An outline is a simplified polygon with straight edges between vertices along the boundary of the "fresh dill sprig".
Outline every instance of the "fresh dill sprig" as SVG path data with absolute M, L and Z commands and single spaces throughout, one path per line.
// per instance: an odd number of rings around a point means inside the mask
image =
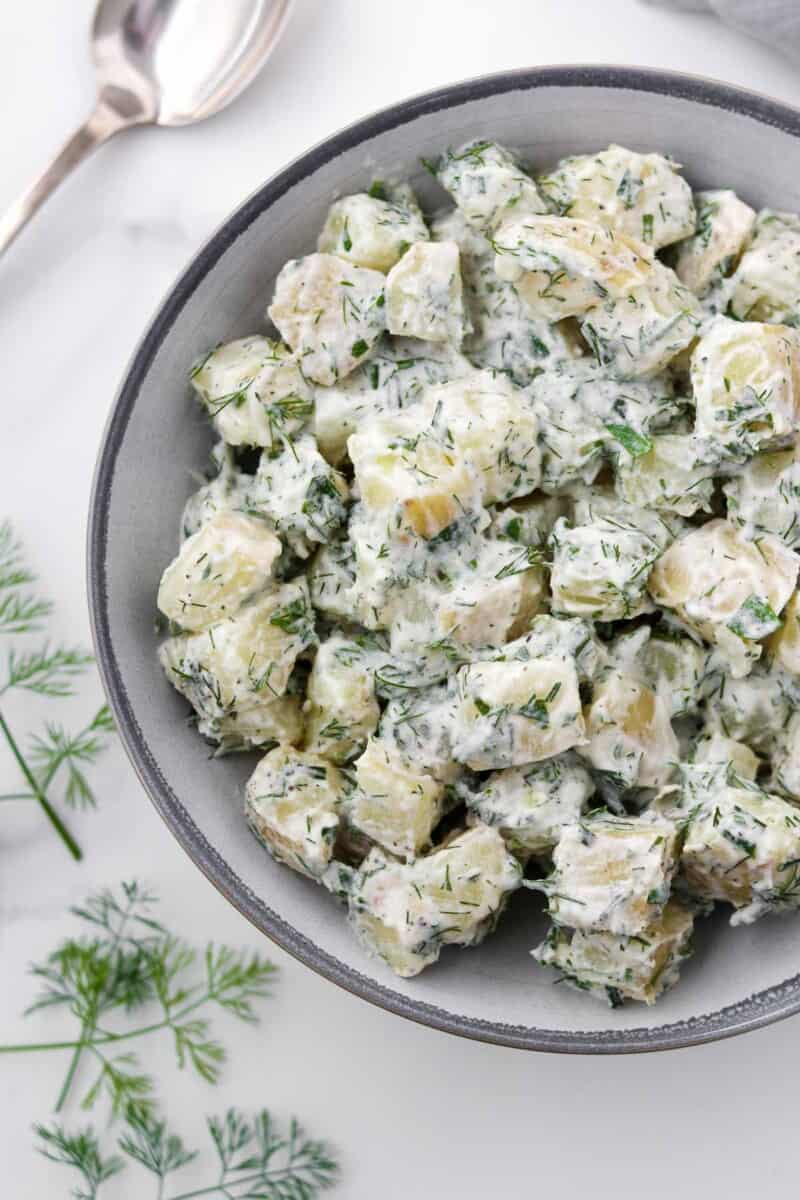
M 22 590 L 35 581 L 35 577 L 23 562 L 21 546 L 14 538 L 10 524 L 6 522 L 0 524 L 0 634 L 20 634 L 34 632 L 40 628 L 43 620 L 51 611 L 51 605 L 47 600 Z
M 66 781 L 64 800 L 68 805 L 87 807 L 96 803 L 84 768 L 94 763 L 104 748 L 113 725 L 108 707 L 103 706 L 86 727 L 72 735 L 55 722 L 47 722 L 43 733 L 33 738 L 29 753 L 24 752 L 4 713 L 0 710 L 0 729 L 25 781 L 26 789 L 0 796 L 0 800 L 32 800 L 38 803 L 72 856 L 78 861 L 82 856 L 80 848 L 53 804 L 49 792 L 61 768 L 65 767 Z M 74 694 L 75 682 L 94 660 L 78 646 L 52 646 L 46 642 L 34 649 L 11 647 L 6 654 L 5 671 L 0 677 L 0 699 L 15 690 L 50 698 L 66 697 Z M 51 611 L 50 602 L 26 589 L 36 578 L 25 564 L 19 543 L 14 539 L 10 525 L 6 522 L 0 525 L 0 635 L 27 635 L 39 630 L 44 619 Z
M 116 1146 L 122 1154 L 154 1176 L 154 1200 L 191 1200 L 202 1195 L 220 1200 L 243 1200 L 248 1197 L 264 1200 L 312 1200 L 337 1182 L 339 1167 L 331 1149 L 322 1141 L 307 1138 L 295 1118 L 291 1120 L 287 1134 L 282 1133 L 266 1108 L 249 1118 L 232 1107 L 219 1117 L 210 1117 L 207 1122 L 208 1135 L 218 1163 L 206 1184 L 166 1195 L 166 1181 L 198 1157 L 198 1151 L 187 1149 L 181 1137 L 168 1129 L 166 1120 L 133 1114 L 126 1118 L 126 1127 Z M 119 1154 L 103 1157 L 97 1135 L 91 1127 L 71 1136 L 58 1124 L 49 1127 L 38 1125 L 34 1128 L 41 1142 L 37 1148 L 49 1159 L 77 1169 L 82 1177 L 82 1188 L 73 1193 L 77 1200 L 98 1200 L 100 1185 L 120 1171 L 125 1164 Z
M 52 1162 L 66 1165 L 78 1170 L 84 1185 L 73 1190 L 71 1194 L 75 1200 L 97 1200 L 100 1185 L 118 1173 L 125 1165 L 119 1156 L 102 1157 L 98 1136 L 90 1126 L 71 1135 L 58 1124 L 47 1127 L 38 1123 L 33 1127 L 40 1142 L 36 1149 Z
M 266 997 L 277 968 L 265 958 L 223 946 L 208 945 L 202 955 L 156 920 L 151 914 L 157 899 L 135 882 L 123 884 L 118 894 L 107 891 L 90 896 L 83 906 L 70 910 L 90 929 L 90 936 L 68 938 L 31 971 L 41 984 L 39 994 L 26 1013 L 59 1007 L 79 1024 L 78 1036 L 61 1041 L 0 1046 L 0 1054 L 71 1049 L 72 1057 L 55 1109 L 61 1111 L 84 1057 L 95 1071 L 81 1102 L 88 1109 L 105 1097 L 112 1117 L 133 1116 L 144 1121 L 155 1113 L 153 1078 L 141 1069 L 137 1056 L 127 1051 L 116 1053 L 122 1044 L 161 1032 L 170 1033 L 179 1067 L 189 1066 L 204 1081 L 216 1083 L 226 1056 L 224 1048 L 212 1034 L 210 1016 L 219 1008 L 248 1023 L 257 1022 L 256 1002 Z

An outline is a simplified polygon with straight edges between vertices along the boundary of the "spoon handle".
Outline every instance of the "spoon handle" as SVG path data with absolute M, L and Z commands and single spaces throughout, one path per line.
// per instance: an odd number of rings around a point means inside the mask
M 67 141 L 44 172 L 17 200 L 0 219 L 0 255 L 7 249 L 27 223 L 70 172 L 99 146 L 120 130 L 136 122 L 122 115 L 102 100 L 98 99 L 97 105 L 86 121 Z

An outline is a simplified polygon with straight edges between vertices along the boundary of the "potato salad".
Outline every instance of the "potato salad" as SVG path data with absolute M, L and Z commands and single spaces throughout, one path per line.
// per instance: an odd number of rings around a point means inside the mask
M 275 281 L 263 329 L 210 348 L 190 369 L 191 387 L 214 427 L 213 470 L 185 507 L 178 555 L 163 573 L 157 601 L 168 634 L 159 651 L 166 677 L 193 707 L 198 732 L 221 753 L 255 751 L 260 755 L 244 793 L 245 820 L 271 857 L 330 892 L 366 951 L 405 978 L 433 966 L 446 946 L 475 946 L 504 919 L 531 922 L 532 969 L 617 1005 L 628 999 L 651 1003 L 677 980 L 698 923 L 720 904 L 738 926 L 800 905 L 800 216 L 752 207 L 727 188 L 694 193 L 671 158 L 616 146 L 563 160 L 536 174 L 498 143 L 477 139 L 427 163 L 440 196 L 425 212 L 407 183 L 375 180 L 367 192 L 336 198 L 309 254 L 286 263 Z M 550 927 L 541 941 L 542 904 Z

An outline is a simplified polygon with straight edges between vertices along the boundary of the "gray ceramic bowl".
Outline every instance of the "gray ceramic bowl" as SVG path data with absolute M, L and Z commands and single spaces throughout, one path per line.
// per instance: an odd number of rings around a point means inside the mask
M 420 96 L 359 122 L 306 153 L 258 190 L 219 229 L 168 294 L 134 356 L 110 417 L 96 473 L 89 533 L 89 587 L 97 654 L 121 736 L 140 778 L 168 826 L 200 868 L 250 921 L 304 963 L 362 998 L 441 1030 L 520 1048 L 575 1052 L 645 1051 L 684 1046 L 756 1028 L 800 1010 L 800 919 L 768 919 L 754 927 L 731 929 L 721 919 L 701 924 L 696 956 L 685 968 L 681 984 L 653 1009 L 632 1005 L 612 1011 L 553 982 L 552 973 L 536 968 L 528 954 L 545 928 L 539 902 L 530 892 L 517 893 L 495 936 L 476 949 L 445 951 L 439 966 L 407 982 L 364 956 L 331 896 L 270 859 L 249 833 L 242 815 L 242 784 L 253 763 L 251 755 L 213 760 L 186 720 L 186 705 L 166 683 L 157 666 L 154 600 L 160 573 L 175 552 L 179 515 L 208 450 L 209 433 L 185 387 L 187 367 L 210 344 L 260 329 L 276 273 L 287 259 L 310 251 L 332 196 L 363 189 L 373 177 L 403 171 L 431 204 L 442 200 L 419 161 L 472 136 L 490 136 L 519 149 L 537 166 L 615 142 L 669 153 L 682 162 L 693 185 L 732 187 L 752 205 L 800 210 L 800 113 L 760 96 L 680 74 L 602 67 L 555 67 L 495 75 Z

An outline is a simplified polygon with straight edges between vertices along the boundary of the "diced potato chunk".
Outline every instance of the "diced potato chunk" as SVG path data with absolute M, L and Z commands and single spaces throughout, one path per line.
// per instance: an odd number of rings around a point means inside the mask
M 612 145 L 597 154 L 572 156 L 561 161 L 553 171 L 538 180 L 540 189 L 562 214 L 607 225 L 656 249 L 690 236 L 695 230 L 695 211 L 691 189 L 678 173 L 679 165 L 657 153 L 641 154 L 618 145 Z
M 299 655 L 315 641 L 313 618 L 307 587 L 304 580 L 286 584 L 239 609 L 235 616 L 216 623 L 203 632 L 169 638 L 160 648 L 161 663 L 170 681 L 190 702 L 200 718 L 200 729 L 207 737 L 218 738 L 223 720 L 270 704 L 285 693 L 290 674 Z
M 544 546 L 551 531 L 559 517 L 566 516 L 571 509 L 570 499 L 566 496 L 548 496 L 544 492 L 512 502 L 508 507 L 495 509 L 492 520 L 492 529 L 495 536 L 523 546 L 534 547 Z
M 560 493 L 574 483 L 592 484 L 606 461 L 605 455 L 626 446 L 637 452 L 647 449 L 649 431 L 662 425 L 677 413 L 673 382 L 665 378 L 624 381 L 612 379 L 589 356 L 581 359 L 561 362 L 532 383 L 530 390 L 540 418 L 542 448 L 542 491 Z
M 281 551 L 280 541 L 263 521 L 240 514 L 223 512 L 208 521 L 184 542 L 177 556 L 163 573 L 158 592 L 158 608 L 163 614 L 186 630 L 195 631 L 206 628 L 222 618 L 234 616 L 240 607 L 270 582 L 273 566 Z
M 537 443 L 538 419 L 528 397 L 504 376 L 485 372 L 476 372 L 469 377 L 432 387 L 425 394 L 420 406 L 424 421 L 453 452 L 473 465 L 481 480 L 484 504 L 504 502 L 533 492 L 540 480 L 540 454 Z
M 543 657 L 526 661 L 484 662 L 461 668 L 457 677 L 459 700 L 456 712 L 453 745 L 454 758 L 475 770 L 489 770 L 541 761 L 585 741 L 584 721 L 581 711 L 577 675 L 573 662 L 554 657 Z
M 272 519 L 277 530 L 300 557 L 307 557 L 312 547 L 329 541 L 339 535 L 346 521 L 349 490 L 344 476 L 329 465 L 319 452 L 312 434 L 305 434 L 288 442 L 277 451 L 263 453 L 250 493 L 252 506 Z
M 800 676 L 800 592 L 795 591 L 791 597 L 783 612 L 783 622 L 779 629 L 772 635 L 767 644 L 767 653 L 775 665 L 795 676 Z
M 607 621 L 631 617 L 647 609 L 646 590 L 650 570 L 671 537 L 669 531 L 655 514 L 619 503 L 616 510 L 598 502 L 576 513 L 576 524 L 573 528 L 565 518 L 557 521 L 549 540 L 553 555 L 551 581 L 553 610 Z
M 733 321 L 718 315 L 708 327 L 692 353 L 691 376 L 696 406 L 696 434 L 719 439 L 740 455 L 742 445 L 753 451 L 770 448 L 793 439 L 800 426 L 800 380 L 798 376 L 798 349 L 795 332 L 783 326 Z
M 754 455 L 736 474 L 727 480 L 723 489 L 727 499 L 728 519 L 744 529 L 748 537 L 754 538 L 763 533 L 773 534 L 793 550 L 800 548 L 800 439 L 797 439 L 790 450 Z
M 667 782 L 679 757 L 679 745 L 671 724 L 671 712 L 667 699 L 631 677 L 610 668 L 594 685 L 592 700 L 585 713 L 588 742 L 580 751 L 593 767 L 614 777 L 622 787 L 661 787 Z
M 693 914 L 675 899 L 669 901 L 659 917 L 633 937 L 596 930 L 570 930 L 553 924 L 545 940 L 533 953 L 540 965 L 557 968 L 564 979 L 580 989 L 606 998 L 612 1007 L 618 1007 L 626 998 L 652 1005 L 656 999 L 678 981 L 681 965 L 691 954 L 691 937 L 693 929 Z
M 757 214 L 730 189 L 698 192 L 695 197 L 697 212 L 697 225 L 695 233 L 676 246 L 675 272 L 688 289 L 702 297 L 723 279 L 731 274 L 750 235 Z
M 510 893 L 519 886 L 522 871 L 516 859 L 508 852 L 499 833 L 484 826 L 478 826 L 463 833 L 429 855 L 407 865 L 392 860 L 375 848 L 363 863 L 350 896 L 350 921 L 367 951 L 380 957 L 401 977 L 412 977 L 437 960 L 443 944 L 476 945 L 492 929 Z
M 357 266 L 383 272 L 389 272 L 412 244 L 426 241 L 429 235 L 424 220 L 415 204 L 407 205 L 361 193 L 339 199 L 332 205 L 316 245 L 320 252 L 335 255 Z
M 758 752 L 771 753 L 782 730 L 787 726 L 794 704 L 780 672 L 766 669 L 764 664 L 758 663 L 750 675 L 741 679 L 731 679 L 723 670 L 708 677 L 705 690 L 709 698 L 707 724 L 710 729 L 719 729 L 729 737 L 745 743 Z
M 386 284 L 386 315 L 388 332 L 394 335 L 407 336 L 437 342 L 451 342 L 459 346 L 464 332 L 465 314 L 458 248 L 454 242 L 417 242 L 390 271 Z
M 278 746 L 261 759 L 245 788 L 245 814 L 253 832 L 275 858 L 312 879 L 318 879 L 330 862 L 339 823 L 339 814 L 345 795 L 344 781 L 338 770 L 329 763 L 311 754 L 299 752 L 286 746 Z
M 588 221 L 549 216 L 512 218 L 498 230 L 493 244 L 496 252 L 495 269 L 499 278 L 515 283 L 530 312 L 552 321 L 585 313 L 606 298 L 624 296 L 648 279 L 652 271 L 652 264 L 642 246 L 600 225 Z
M 306 749 L 332 762 L 343 763 L 362 750 L 368 738 L 376 730 L 379 714 L 373 680 L 366 653 L 358 644 L 338 634 L 333 634 L 318 649 L 307 685 L 306 718 Z
M 539 763 L 494 772 L 483 781 L 479 791 L 466 794 L 468 809 L 484 823 L 498 829 L 509 847 L 516 852 L 542 853 L 551 849 L 558 841 L 564 826 L 574 823 L 579 819 L 596 788 L 589 773 L 572 752 Z
M 212 449 L 210 458 L 217 469 L 217 474 L 190 496 L 185 505 L 181 520 L 181 534 L 183 539 L 190 537 L 212 518 L 220 514 L 247 509 L 246 491 L 252 479 L 237 469 L 233 452 L 224 442 L 219 442 Z
M 727 787 L 716 791 L 708 803 L 690 819 L 682 854 L 682 869 L 692 891 L 702 899 L 728 901 L 737 910 L 731 920 L 731 924 L 749 924 L 766 913 L 800 906 L 800 811 L 777 797 L 752 789 Z
M 348 447 L 362 501 L 369 511 L 388 515 L 397 505 L 402 523 L 425 540 L 435 537 L 481 501 L 482 485 L 473 467 L 452 447 L 443 443 L 432 429 L 420 431 L 417 423 L 402 415 L 373 422 L 361 433 L 353 434 L 348 441 Z
M 750 243 L 741 259 L 733 280 L 733 289 L 730 299 L 730 308 L 733 315 L 740 320 L 772 322 L 796 325 L 800 314 L 800 218 L 796 214 L 765 209 L 758 214 Z
M 347 459 L 347 441 L 350 435 L 359 431 L 367 422 L 384 413 L 390 413 L 409 406 L 432 384 L 455 379 L 474 372 L 472 364 L 451 345 L 396 337 L 391 342 L 381 341 L 369 361 L 334 386 L 316 389 L 313 428 L 321 453 L 333 466 L 339 466 Z
M 459 246 L 465 302 L 471 328 L 465 335 L 464 349 L 475 366 L 503 372 L 518 386 L 527 387 L 542 371 L 563 358 L 573 358 L 585 352 L 578 330 L 565 324 L 551 324 L 530 314 L 513 283 L 498 278 L 493 266 L 494 254 L 490 242 L 470 229 L 459 209 L 455 209 L 434 219 L 431 236 L 437 241 L 455 241 Z
M 648 587 L 656 603 L 675 610 L 684 622 L 708 641 L 716 644 L 728 662 L 734 678 L 746 675 L 762 651 L 757 642 L 777 628 L 778 620 L 794 589 L 798 570 L 798 559 L 774 537 L 765 534 L 757 543 L 749 542 L 737 528 L 724 520 L 712 520 L 700 528 L 691 530 L 675 541 L 658 560 L 650 575 Z
M 714 488 L 713 478 L 717 465 L 704 443 L 691 434 L 661 434 L 631 444 L 636 453 L 620 452 L 616 465 L 616 488 L 621 497 L 630 504 L 675 513 L 684 517 L 692 516 L 698 511 L 710 511 L 710 503 Z
M 645 377 L 658 373 L 696 338 L 701 323 L 702 311 L 697 300 L 670 269 L 656 262 L 645 282 L 633 288 L 624 297 L 611 297 L 590 310 L 581 323 L 581 329 L 599 364 L 621 378 Z
M 348 540 L 330 542 L 319 550 L 312 561 L 308 571 L 308 582 L 314 607 L 329 617 L 343 622 L 356 622 L 358 618 L 358 598 L 356 586 L 355 553 L 352 543 Z
M 672 717 L 696 712 L 704 697 L 703 686 L 708 667 L 709 651 L 689 637 L 661 628 L 654 630 L 649 626 L 642 626 L 629 633 L 624 633 L 613 642 L 610 647 L 612 662 L 624 675 L 635 678 L 660 695 Z
M 276 281 L 274 297 L 267 314 L 296 355 L 304 375 L 323 385 L 334 384 L 366 359 L 385 326 L 384 276 L 369 269 L 351 266 L 335 255 L 313 254 L 302 259 L 289 261 L 282 269 Z
M 448 786 L 463 773 L 461 766 L 452 759 L 451 738 L 455 698 L 450 687 L 446 683 L 425 688 L 398 689 L 400 694 L 390 699 L 382 713 L 379 729 L 381 743 L 389 745 L 396 754 L 419 771 L 429 775 Z M 448 797 L 445 793 L 445 803 L 449 806 Z
M 297 359 L 283 346 L 263 336 L 250 336 L 217 347 L 197 361 L 190 375 L 192 385 L 211 416 L 218 434 L 230 445 L 272 446 L 281 433 L 290 436 L 301 428 L 313 412 L 313 392 L 300 369 Z
M 431 777 L 416 770 L 385 742 L 371 737 L 364 752 L 355 762 L 355 774 L 358 787 L 353 796 L 350 814 L 352 823 L 365 834 L 397 857 L 411 859 L 430 844 L 431 833 L 443 814 L 444 786 Z
M 276 743 L 288 745 L 297 745 L 301 742 L 303 733 L 303 718 L 300 698 L 296 695 L 287 693 L 277 699 L 268 694 L 256 707 L 232 710 L 218 720 L 205 721 L 201 719 L 198 723 L 198 732 L 219 743 L 221 752 L 225 753 L 255 748 L 265 748 Z
M 510 152 L 495 143 L 486 141 L 473 141 L 454 151 L 448 151 L 439 162 L 437 172 L 438 180 L 450 194 L 469 225 L 480 233 L 488 233 L 497 228 L 508 216 L 547 212 L 547 206 L 532 178 L 523 172 Z
M 457 577 L 452 587 L 445 592 L 435 609 L 435 619 L 438 635 L 468 646 L 499 646 L 524 633 L 533 618 L 542 606 L 546 591 L 545 575 L 537 553 L 521 547 L 487 538 L 481 543 L 472 567 Z
M 702 767 L 707 765 L 716 766 L 723 765 L 727 771 L 730 767 L 740 780 L 754 781 L 758 772 L 760 760 L 746 744 L 716 731 L 698 741 L 694 749 L 694 762 Z
M 800 712 L 796 712 L 791 719 L 783 732 L 780 745 L 773 758 L 774 786 L 790 798 L 793 803 L 800 804 Z
M 669 896 L 672 878 L 677 865 L 677 828 L 671 821 L 649 815 L 628 818 L 598 815 L 566 827 L 553 853 L 554 871 L 545 883 L 550 913 L 557 924 L 584 930 L 604 930 L 610 933 L 636 936 L 660 917 Z

